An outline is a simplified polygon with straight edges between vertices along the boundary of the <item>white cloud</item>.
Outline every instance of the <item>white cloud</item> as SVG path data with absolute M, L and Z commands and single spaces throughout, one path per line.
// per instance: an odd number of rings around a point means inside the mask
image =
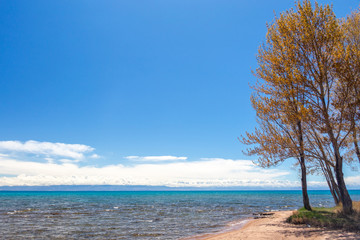
M 359 186 L 360 184 L 360 176 L 349 176 L 351 177 L 346 177 L 345 180 L 347 186 Z
M 187 157 L 183 157 L 169 156 L 142 156 L 144 157 L 138 156 L 127 156 L 126 159 L 134 161 L 149 162 L 156 162 L 173 161 L 182 161 L 187 160 Z
M 46 163 L 42 163 L 26 161 L 19 161 L 12 159 L 2 159 L 0 162 L 0 174 L 11 175 L 15 177 L 0 177 L 0 186 L 49 185 L 142 185 L 182 187 L 186 186 L 203 187 L 214 186 L 223 187 L 238 186 L 261 187 L 295 187 L 299 186 L 299 182 L 289 181 L 283 178 L 290 173 L 286 171 L 261 169 L 248 160 L 212 159 L 190 162 L 144 163 L 133 166 L 115 165 L 109 165 L 101 167 L 88 166 L 82 167 L 72 163 L 55 164 L 50 162 Z
M 54 143 L 50 142 L 41 142 L 30 140 L 25 142 L 15 141 L 0 141 L 0 151 L 4 152 L 23 153 L 40 155 L 44 155 L 48 158 L 59 157 L 63 157 L 80 160 L 84 158 L 86 153 L 92 152 L 95 149 L 87 145 L 77 144 Z
M 43 158 L 49 163 L 54 163 L 54 159 L 49 157 L 45 157 L 47 158 Z
M 96 154 L 92 154 L 90 157 L 90 158 L 95 159 L 96 159 L 100 158 L 100 156 Z
M 77 159 L 78 160 L 66 159 L 59 159 L 59 162 L 64 163 L 77 163 L 81 161 Z

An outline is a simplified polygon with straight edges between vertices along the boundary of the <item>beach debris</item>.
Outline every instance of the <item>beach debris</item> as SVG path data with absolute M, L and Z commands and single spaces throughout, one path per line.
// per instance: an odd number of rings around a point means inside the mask
M 259 213 L 253 213 L 254 219 L 265 218 L 269 217 L 275 214 L 272 212 L 261 212 Z

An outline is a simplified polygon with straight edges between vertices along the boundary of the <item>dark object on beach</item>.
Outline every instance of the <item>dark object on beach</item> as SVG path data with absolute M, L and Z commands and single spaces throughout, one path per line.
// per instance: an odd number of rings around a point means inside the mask
M 265 218 L 269 217 L 270 216 L 274 215 L 274 213 L 272 212 L 261 212 L 259 213 L 253 213 L 254 219 Z

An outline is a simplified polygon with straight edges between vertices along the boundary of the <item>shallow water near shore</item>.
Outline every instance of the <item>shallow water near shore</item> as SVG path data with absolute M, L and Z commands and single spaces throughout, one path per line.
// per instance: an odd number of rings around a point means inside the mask
M 220 231 L 230 227 L 242 219 L 251 217 L 253 213 L 277 210 L 291 210 L 299 208 L 302 204 L 301 191 L 161 191 L 157 192 L 151 191 L 139 192 L 0 192 L 0 225 L 1 239 L 143 239 L 176 239 Z M 329 207 L 334 205 L 329 191 L 309 191 L 311 204 L 315 207 Z M 349 192 L 355 201 L 360 201 L 360 190 L 353 190 Z

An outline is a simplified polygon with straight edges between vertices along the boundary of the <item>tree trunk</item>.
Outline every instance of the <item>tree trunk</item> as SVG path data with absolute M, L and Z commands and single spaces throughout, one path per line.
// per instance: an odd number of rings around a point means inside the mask
M 337 194 L 336 193 L 335 188 L 334 190 L 333 186 L 329 185 L 329 181 L 328 183 L 330 190 L 331 193 L 333 197 L 335 205 L 339 205 L 340 204 L 340 200 Z
M 321 98 L 322 103 L 323 107 L 323 111 L 325 123 L 327 129 L 327 133 L 328 135 L 334 151 L 335 159 L 336 162 L 335 167 L 335 175 L 337 182 L 339 190 L 340 195 L 340 199 L 342 203 L 343 207 L 342 210 L 345 215 L 349 215 L 353 213 L 352 201 L 345 184 L 342 168 L 343 168 L 343 160 L 340 154 L 340 151 L 339 146 L 337 140 L 334 135 L 332 126 L 331 126 L 328 113 L 327 111 L 326 102 L 324 98 Z M 323 93 L 323 88 L 322 91 Z
M 341 156 L 340 156 L 337 154 L 334 155 L 338 155 L 336 161 L 335 173 L 339 189 L 341 201 L 343 205 L 343 213 L 347 215 L 349 215 L 353 213 L 352 201 L 347 189 L 345 183 L 342 170 L 342 161 Z
M 336 205 L 339 205 L 340 201 L 339 195 L 340 196 L 338 187 L 334 178 L 334 175 L 332 169 L 332 165 L 330 165 L 330 161 L 327 156 L 324 149 L 322 142 L 319 139 L 317 132 L 311 126 L 311 130 L 313 131 L 315 141 L 321 153 L 322 157 L 323 158 L 318 159 L 319 164 L 327 182 L 330 191 L 333 197 L 334 201 Z
M 339 190 L 340 196 L 341 201 L 343 206 L 343 212 L 345 215 L 349 215 L 353 213 L 352 201 L 347 189 L 346 186 L 343 175 L 342 167 L 343 165 L 343 160 L 340 154 L 340 152 L 336 141 L 333 135 L 331 133 L 330 135 L 331 140 L 332 138 L 332 143 L 334 150 L 336 162 L 335 169 L 335 174 Z
M 312 211 L 312 209 L 310 205 L 309 198 L 307 190 L 307 177 L 306 170 L 305 161 L 304 157 L 301 157 L 300 161 L 301 171 L 301 176 L 302 192 L 304 208 L 307 210 Z
M 336 205 L 339 205 L 340 201 L 339 196 L 339 192 L 338 187 L 336 183 L 332 172 L 330 166 L 323 162 L 323 160 L 319 160 L 320 165 L 323 173 L 325 177 L 331 193 L 333 197 L 334 201 Z
M 335 166 L 335 176 L 337 181 L 338 189 L 339 187 L 340 199 L 344 208 L 342 210 L 345 215 L 349 215 L 353 213 L 352 201 L 345 184 L 342 168 L 343 168 L 343 160 L 340 154 L 339 147 L 336 139 L 335 138 L 331 128 L 330 127 L 327 123 L 328 133 L 334 151 L 336 163 Z
M 333 192 L 333 197 L 336 205 L 338 205 L 341 201 L 340 202 L 340 197 L 339 188 L 334 178 L 333 173 L 330 168 L 331 167 L 327 166 L 328 170 L 329 179 L 332 186 L 332 189 L 334 193 Z
M 341 202 L 339 196 L 340 198 L 339 190 L 338 186 L 333 178 L 332 174 L 331 176 L 329 176 L 328 184 L 335 203 L 337 206 Z
M 309 198 L 307 190 L 307 175 L 305 161 L 304 143 L 302 125 L 301 120 L 297 122 L 298 132 L 298 137 L 300 148 L 300 159 L 301 173 L 301 177 L 302 191 L 304 208 L 307 210 L 312 211 L 309 200 Z
M 349 215 L 353 213 L 352 201 L 345 184 L 342 168 L 343 166 L 343 160 L 340 154 L 339 148 L 336 140 L 331 130 L 328 132 L 331 134 L 329 134 L 332 144 L 334 150 L 336 163 L 335 168 L 335 175 L 339 189 L 340 197 L 343 207 L 343 212 L 345 215 Z

